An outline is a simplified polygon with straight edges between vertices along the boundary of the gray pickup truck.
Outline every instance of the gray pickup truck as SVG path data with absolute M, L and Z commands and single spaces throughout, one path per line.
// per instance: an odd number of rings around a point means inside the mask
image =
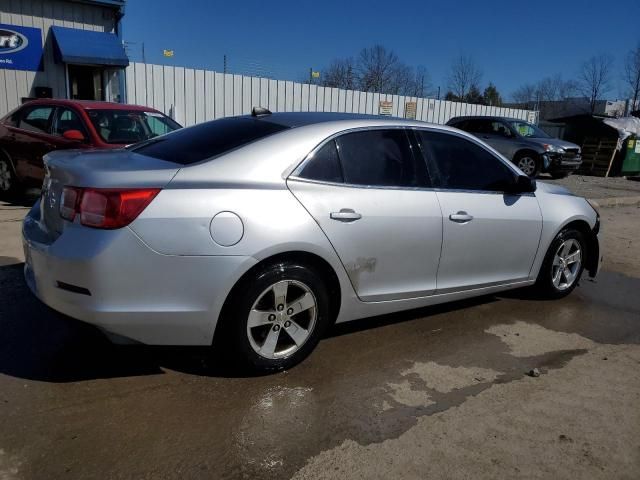
M 554 178 L 562 178 L 579 169 L 582 162 L 580 146 L 572 143 L 552 137 L 536 126 L 523 120 L 512 118 L 480 116 L 465 116 L 452 118 L 447 125 L 466 131 L 476 136 L 494 148 L 515 164 L 527 175 L 534 178 L 539 173 L 549 173 Z

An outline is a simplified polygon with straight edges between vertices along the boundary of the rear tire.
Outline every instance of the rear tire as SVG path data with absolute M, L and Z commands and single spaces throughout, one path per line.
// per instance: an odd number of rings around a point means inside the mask
M 330 322 L 330 301 L 324 280 L 320 274 L 304 265 L 293 261 L 283 261 L 268 266 L 238 286 L 225 306 L 220 331 L 222 338 L 216 344 L 229 342 L 226 348 L 228 354 L 243 366 L 257 372 L 271 372 L 291 368 L 306 358 L 315 348 Z
M 536 178 L 540 170 L 540 160 L 538 155 L 532 152 L 523 152 L 517 154 L 514 158 L 513 162 L 523 173 L 531 178 Z
M 13 198 L 19 193 L 21 189 L 12 164 L 8 158 L 0 154 L 0 198 Z
M 548 250 L 536 281 L 535 288 L 542 298 L 551 299 L 560 299 L 570 294 L 579 283 L 588 254 L 586 240 L 581 232 L 572 228 L 566 228 L 559 233 L 552 242 Z

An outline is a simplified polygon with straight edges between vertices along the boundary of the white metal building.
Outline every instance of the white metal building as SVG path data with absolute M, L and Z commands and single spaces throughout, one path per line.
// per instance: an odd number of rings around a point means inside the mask
M 124 90 L 124 69 L 129 63 L 122 45 L 120 22 L 124 14 L 125 0 L 0 0 L 0 116 L 5 114 L 29 98 L 45 97 L 121 101 Z

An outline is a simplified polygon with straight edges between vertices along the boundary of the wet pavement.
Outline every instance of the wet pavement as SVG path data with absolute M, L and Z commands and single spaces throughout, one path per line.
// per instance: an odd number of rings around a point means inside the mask
M 114 347 L 95 329 L 55 313 L 33 299 L 23 281 L 21 256 L 7 243 L 0 252 L 0 365 L 0 478 L 289 478 L 315 456 L 348 440 L 366 446 L 401 437 L 424 418 L 448 411 L 495 386 L 520 381 L 535 367 L 544 374 L 559 370 L 597 344 L 640 344 L 640 277 L 604 270 L 596 282 L 583 280 L 576 292 L 561 301 L 539 301 L 520 291 L 370 319 L 335 326 L 308 360 L 291 371 L 260 377 L 245 377 L 224 361 L 199 348 Z M 637 210 L 618 210 L 633 215 L 623 221 L 638 221 Z M 532 340 L 524 347 L 518 345 L 520 336 Z M 608 214 L 615 220 L 618 214 L 612 209 Z

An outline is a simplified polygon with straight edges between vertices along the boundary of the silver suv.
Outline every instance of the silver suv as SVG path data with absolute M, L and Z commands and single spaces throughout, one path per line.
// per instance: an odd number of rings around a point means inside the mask
M 466 116 L 452 118 L 447 124 L 473 134 L 494 148 L 518 166 L 522 172 L 531 177 L 535 177 L 539 172 L 550 173 L 553 178 L 562 178 L 579 169 L 582 162 L 580 146 L 560 139 L 551 137 L 535 125 L 515 118 L 476 116 Z

